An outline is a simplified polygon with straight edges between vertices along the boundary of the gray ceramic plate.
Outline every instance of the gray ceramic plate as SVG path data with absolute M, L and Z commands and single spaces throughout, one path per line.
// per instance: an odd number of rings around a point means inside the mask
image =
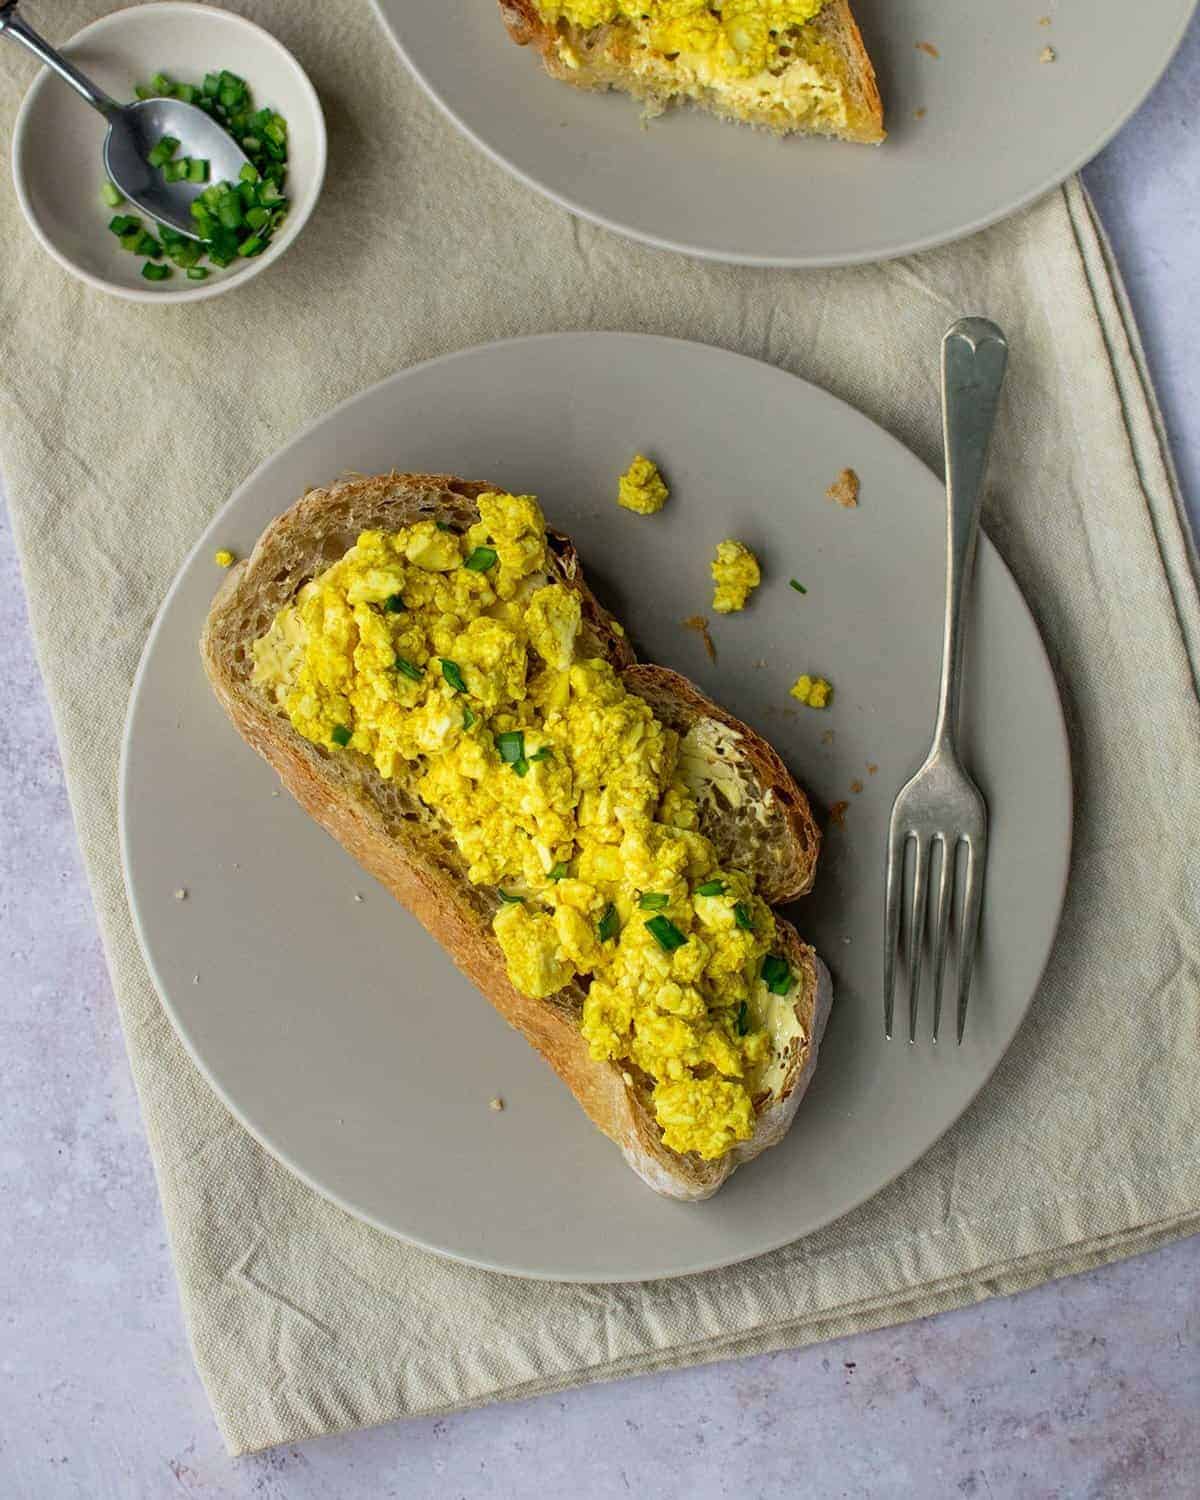
M 899 444 L 846 405 L 774 368 L 705 346 L 624 334 L 563 334 L 484 346 L 403 372 L 339 408 L 257 470 L 210 528 L 177 578 L 150 639 L 131 703 L 121 780 L 124 857 L 131 902 L 151 971 L 180 1036 L 230 1109 L 285 1163 L 326 1196 L 388 1231 L 451 1255 L 518 1274 L 576 1279 L 640 1279 L 690 1272 L 748 1257 L 814 1230 L 877 1191 L 926 1150 L 966 1107 L 1003 1055 L 1031 999 L 1055 932 L 1068 864 L 1071 794 L 1064 724 L 1051 672 L 1029 613 L 993 546 L 980 546 L 966 721 L 967 751 L 992 809 L 991 861 L 976 990 L 963 1049 L 884 1043 L 880 1003 L 883 854 L 890 796 L 924 754 L 934 709 L 940 630 L 944 500 L 938 480 Z M 539 494 L 550 519 L 575 537 L 598 589 L 626 622 L 642 656 L 677 667 L 772 739 L 823 808 L 846 800 L 844 827 L 829 830 L 816 891 L 794 913 L 835 974 L 835 1006 L 814 1084 L 788 1137 L 702 1206 L 672 1204 L 644 1188 L 543 1062 L 456 971 L 437 943 L 283 794 L 270 770 L 238 739 L 206 687 L 195 643 L 218 576 L 214 548 L 248 552 L 265 524 L 312 484 L 392 467 L 456 472 Z M 716 664 L 680 620 L 709 606 L 711 548 L 727 534 L 745 539 L 765 560 L 766 580 L 745 614 L 715 623 Z M 616 508 L 615 478 L 639 445 L 660 458 L 674 494 L 659 518 L 639 518 Z M 793 676 L 812 667 L 833 679 L 837 698 L 825 713 L 799 708 L 786 694 Z M 825 486 L 847 464 L 862 476 L 861 507 L 849 512 L 824 499 Z
M 1097 152 L 1144 98 L 1165 67 L 1195 7 L 1195 0 L 1161 0 L 1135 7 L 1119 0 L 852 0 L 880 79 L 890 136 L 880 149 L 808 140 L 779 141 L 681 109 L 642 127 L 637 106 L 624 97 L 585 94 L 544 75 L 534 55 L 509 43 L 494 0 L 441 0 L 436 4 L 373 0 L 402 55 L 431 95 L 474 141 L 514 174 L 578 214 L 654 244 L 712 258 L 768 265 L 813 266 L 885 259 L 959 237 L 1003 217 L 1067 176 Z M 1048 45 L 1056 51 L 1054 63 L 1037 60 Z

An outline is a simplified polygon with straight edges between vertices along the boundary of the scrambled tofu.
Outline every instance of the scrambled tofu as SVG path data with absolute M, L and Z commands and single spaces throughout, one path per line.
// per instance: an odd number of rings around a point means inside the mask
M 805 705 L 815 709 L 824 709 L 830 702 L 833 690 L 830 682 L 822 677 L 804 674 L 797 678 L 789 690 L 790 695 Z
M 218 549 L 214 555 L 214 563 L 223 569 L 227 569 L 234 563 L 235 559 L 233 552 L 227 549 Z
M 710 78 L 719 76 L 746 79 L 786 67 L 794 53 L 795 34 L 824 8 L 826 0 L 534 0 L 543 17 L 552 22 L 565 21 L 584 30 L 610 25 L 628 28 L 636 45 L 662 58 L 685 59 L 687 65 Z
M 714 589 L 713 607 L 716 612 L 725 614 L 739 611 L 744 608 L 753 589 L 759 586 L 761 579 L 760 567 L 754 553 L 739 541 L 727 539 L 718 544 L 711 567 Z
M 624 508 L 642 515 L 651 515 L 661 510 L 669 495 L 668 489 L 656 465 L 641 454 L 635 456 L 627 471 L 620 477 L 618 491 L 618 503 Z
M 725 107 L 786 130 L 804 124 L 823 131 L 870 125 L 850 86 L 845 59 L 822 31 L 810 24 L 824 9 L 829 0 L 533 0 L 543 19 L 561 32 L 568 27 L 591 33 L 604 28 L 597 39 L 605 54 L 657 97 L 716 98 Z M 560 34 L 556 43 L 559 59 L 573 71 L 582 67 L 578 36 Z
M 552 579 L 542 514 L 533 497 L 485 493 L 478 501 L 480 520 L 462 536 L 424 521 L 395 533 L 371 531 L 284 607 L 254 647 L 254 679 L 306 738 L 333 754 L 361 755 L 385 778 L 401 778 L 443 821 L 466 864 L 468 880 L 497 891 L 493 929 L 513 982 L 524 994 L 543 998 L 578 980 L 586 987 L 581 1025 L 593 1056 L 640 1072 L 668 1148 L 716 1159 L 755 1130 L 754 1099 L 768 1088 L 773 1058 L 771 1016 L 796 979 L 776 948 L 775 920 L 744 872 L 719 866 L 712 844 L 699 833 L 698 803 L 683 774 L 679 739 L 607 664 L 582 652 L 579 595 Z

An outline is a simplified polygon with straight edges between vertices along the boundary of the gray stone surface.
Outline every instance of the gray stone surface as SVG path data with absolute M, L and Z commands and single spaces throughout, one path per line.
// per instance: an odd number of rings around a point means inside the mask
M 690 1497 L 978 1497 L 982 1500 L 1073 1500 L 1077 1497 L 1190 1500 L 1200 1492 L 1200 1238 L 1023 1295 L 857 1339 L 324 1440 L 231 1463 L 224 1454 L 188 1353 L 146 1146 L 87 890 L 79 866 L 55 743 L 28 637 L 11 536 L 0 525 L 0 1067 L 0 1497 L 5 1500 L 286 1497 L 291 1500 L 548 1495 Z M 1194 352 L 1200 282 L 1200 139 L 1194 125 L 1200 100 L 1200 24 L 1155 96 L 1087 173 L 1129 281 L 1188 495 L 1200 499 L 1200 385 Z

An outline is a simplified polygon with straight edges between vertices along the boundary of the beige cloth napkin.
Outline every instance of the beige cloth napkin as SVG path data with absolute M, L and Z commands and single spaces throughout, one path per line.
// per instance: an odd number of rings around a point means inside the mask
M 152 1149 L 194 1353 L 230 1451 L 628 1374 L 818 1340 L 912 1318 L 1101 1263 L 1200 1229 L 1200 941 L 1197 936 L 1200 607 L 1163 437 L 1128 312 L 1082 190 L 1073 182 L 1015 219 L 962 244 L 887 265 L 808 275 L 715 267 L 644 249 L 574 219 L 508 178 L 457 135 L 404 72 L 364 1 L 331 7 L 266 0 L 242 6 L 294 49 L 321 91 L 331 131 L 330 177 L 314 220 L 280 266 L 229 297 L 184 308 L 142 308 L 107 299 L 69 278 L 35 246 L 6 181 L 0 188 L 0 446 L 39 652 Z M 1077 801 L 1073 876 L 1059 941 L 1039 995 L 1009 1055 L 965 1119 L 901 1180 L 827 1230 L 740 1268 L 664 1283 L 602 1287 L 527 1283 L 438 1259 L 359 1224 L 288 1175 L 228 1115 L 183 1053 L 152 989 L 132 931 L 119 869 L 115 771 L 130 681 L 157 605 L 196 534 L 241 478 L 311 418 L 399 366 L 472 343 L 535 330 L 587 327 L 645 330 L 711 341 L 793 369 L 855 404 L 937 465 L 936 349 L 946 323 L 966 311 L 991 315 L 1010 333 L 1013 356 L 986 523 L 1034 609 L 1057 671 L 1072 735 Z M 7 134 L 32 69 L 13 48 L 0 48 L 0 119 Z M 53 32 L 63 37 L 106 7 L 77 0 L 55 6 Z

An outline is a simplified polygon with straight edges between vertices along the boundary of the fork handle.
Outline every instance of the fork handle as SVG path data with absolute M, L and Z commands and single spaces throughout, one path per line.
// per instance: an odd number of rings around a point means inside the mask
M 958 723 L 967 595 L 977 540 L 987 456 L 1006 367 L 1008 347 L 1001 329 L 986 319 L 970 317 L 959 320 L 948 329 L 942 341 L 941 377 L 947 504 L 946 609 L 939 707 L 934 739 L 935 750 L 952 746 Z

